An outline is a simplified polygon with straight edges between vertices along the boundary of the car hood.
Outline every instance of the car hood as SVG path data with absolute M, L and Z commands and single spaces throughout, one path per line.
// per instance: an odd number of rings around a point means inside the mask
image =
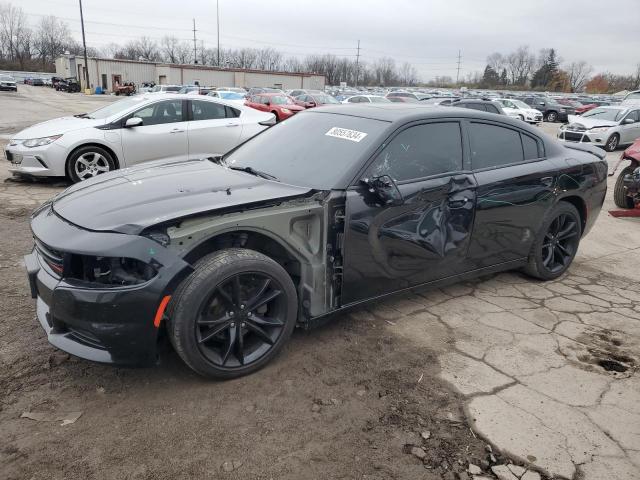
M 274 105 L 277 107 L 281 109 L 283 108 L 288 109 L 292 111 L 301 111 L 306 109 L 302 106 L 297 104 L 285 104 L 283 105 Z
M 636 160 L 640 161 L 640 139 L 638 139 L 630 146 L 624 151 L 623 156 L 626 157 L 632 158 Z
M 570 125 L 580 125 L 586 128 L 587 130 L 596 127 L 609 127 L 618 125 L 618 123 L 614 121 L 610 121 L 599 119 L 590 119 L 583 116 L 568 115 L 568 121 Z
M 81 118 L 70 116 L 50 120 L 33 125 L 17 133 L 12 138 L 24 140 L 22 139 L 40 138 L 50 136 L 63 134 L 75 130 L 102 125 L 105 123 L 105 119 L 97 119 Z
M 223 209 L 236 209 L 262 202 L 266 202 L 309 194 L 314 190 L 304 187 L 298 187 L 264 179 L 242 172 L 228 169 L 205 159 L 179 162 L 163 161 L 151 162 L 131 168 L 114 171 L 74 185 L 53 199 L 53 209 L 57 215 L 80 227 L 91 230 L 138 234 L 147 227 L 177 219 Z

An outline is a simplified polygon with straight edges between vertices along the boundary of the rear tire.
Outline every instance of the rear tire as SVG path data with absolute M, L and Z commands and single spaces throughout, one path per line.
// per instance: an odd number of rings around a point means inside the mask
M 581 219 L 577 208 L 568 202 L 560 201 L 546 216 L 532 246 L 527 265 L 524 269 L 525 273 L 535 278 L 543 280 L 552 280 L 561 276 L 570 266 L 577 252 L 582 232 Z
M 547 122 L 554 123 L 556 122 L 558 118 L 558 114 L 554 111 L 551 111 L 547 113 L 546 120 Z
M 630 209 L 634 208 L 634 200 L 626 194 L 626 191 L 623 184 L 625 176 L 632 173 L 636 169 L 632 164 L 621 171 L 616 181 L 614 188 L 614 202 L 619 208 Z
M 196 263 L 195 270 L 177 289 L 169 305 L 167 331 L 177 353 L 188 366 L 200 375 L 211 378 L 230 379 L 249 374 L 263 367 L 275 357 L 289 338 L 297 321 L 298 303 L 296 289 L 290 276 L 278 263 L 263 254 L 249 249 L 233 248 L 219 251 L 203 258 Z

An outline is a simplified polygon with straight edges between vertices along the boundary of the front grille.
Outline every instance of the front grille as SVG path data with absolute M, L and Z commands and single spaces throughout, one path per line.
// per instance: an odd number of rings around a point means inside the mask
M 105 348 L 101 341 L 90 332 L 66 325 L 68 332 L 66 336 L 77 342 L 90 347 L 104 350 Z
M 581 133 L 571 132 L 565 131 L 564 135 L 564 139 L 567 141 L 576 142 L 582 142 L 580 141 L 588 142 L 590 141 L 589 137 Z
M 61 252 L 56 250 L 49 247 L 38 239 L 34 237 L 35 245 L 38 252 L 55 274 L 62 276 L 64 269 L 64 254 Z

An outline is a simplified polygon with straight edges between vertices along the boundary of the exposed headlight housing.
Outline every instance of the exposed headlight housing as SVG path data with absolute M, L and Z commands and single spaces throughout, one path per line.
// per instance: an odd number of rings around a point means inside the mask
M 110 257 L 79 255 L 73 254 L 70 258 L 68 268 L 65 267 L 64 278 L 74 279 L 107 287 L 131 286 L 144 283 L 154 278 L 157 274 L 157 269 L 153 266 L 142 261 L 135 259 L 123 257 Z
M 288 114 L 292 113 L 291 110 L 290 110 L 286 108 L 282 108 L 281 111 L 286 114 Z
M 22 143 L 23 146 L 30 148 L 38 147 L 47 145 L 55 141 L 60 138 L 63 134 L 45 137 L 31 139 L 23 140 Z
M 596 127 L 589 129 L 589 132 L 597 133 L 601 133 L 606 132 L 608 131 L 610 127 Z

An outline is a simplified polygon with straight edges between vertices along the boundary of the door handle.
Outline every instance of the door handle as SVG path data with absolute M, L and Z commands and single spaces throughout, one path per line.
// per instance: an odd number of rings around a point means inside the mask
M 176 133 L 181 133 L 185 131 L 186 130 L 180 129 L 175 128 L 170 131 L 171 134 Z
M 230 123 L 225 125 L 227 126 L 225 127 L 236 127 L 240 125 L 237 123 Z
M 542 185 L 549 187 L 553 184 L 553 177 L 551 176 L 547 177 L 544 177 L 540 180 Z
M 468 197 L 464 197 L 464 198 L 456 200 L 449 200 L 448 204 L 450 208 L 454 208 L 455 209 L 464 207 L 469 201 Z

